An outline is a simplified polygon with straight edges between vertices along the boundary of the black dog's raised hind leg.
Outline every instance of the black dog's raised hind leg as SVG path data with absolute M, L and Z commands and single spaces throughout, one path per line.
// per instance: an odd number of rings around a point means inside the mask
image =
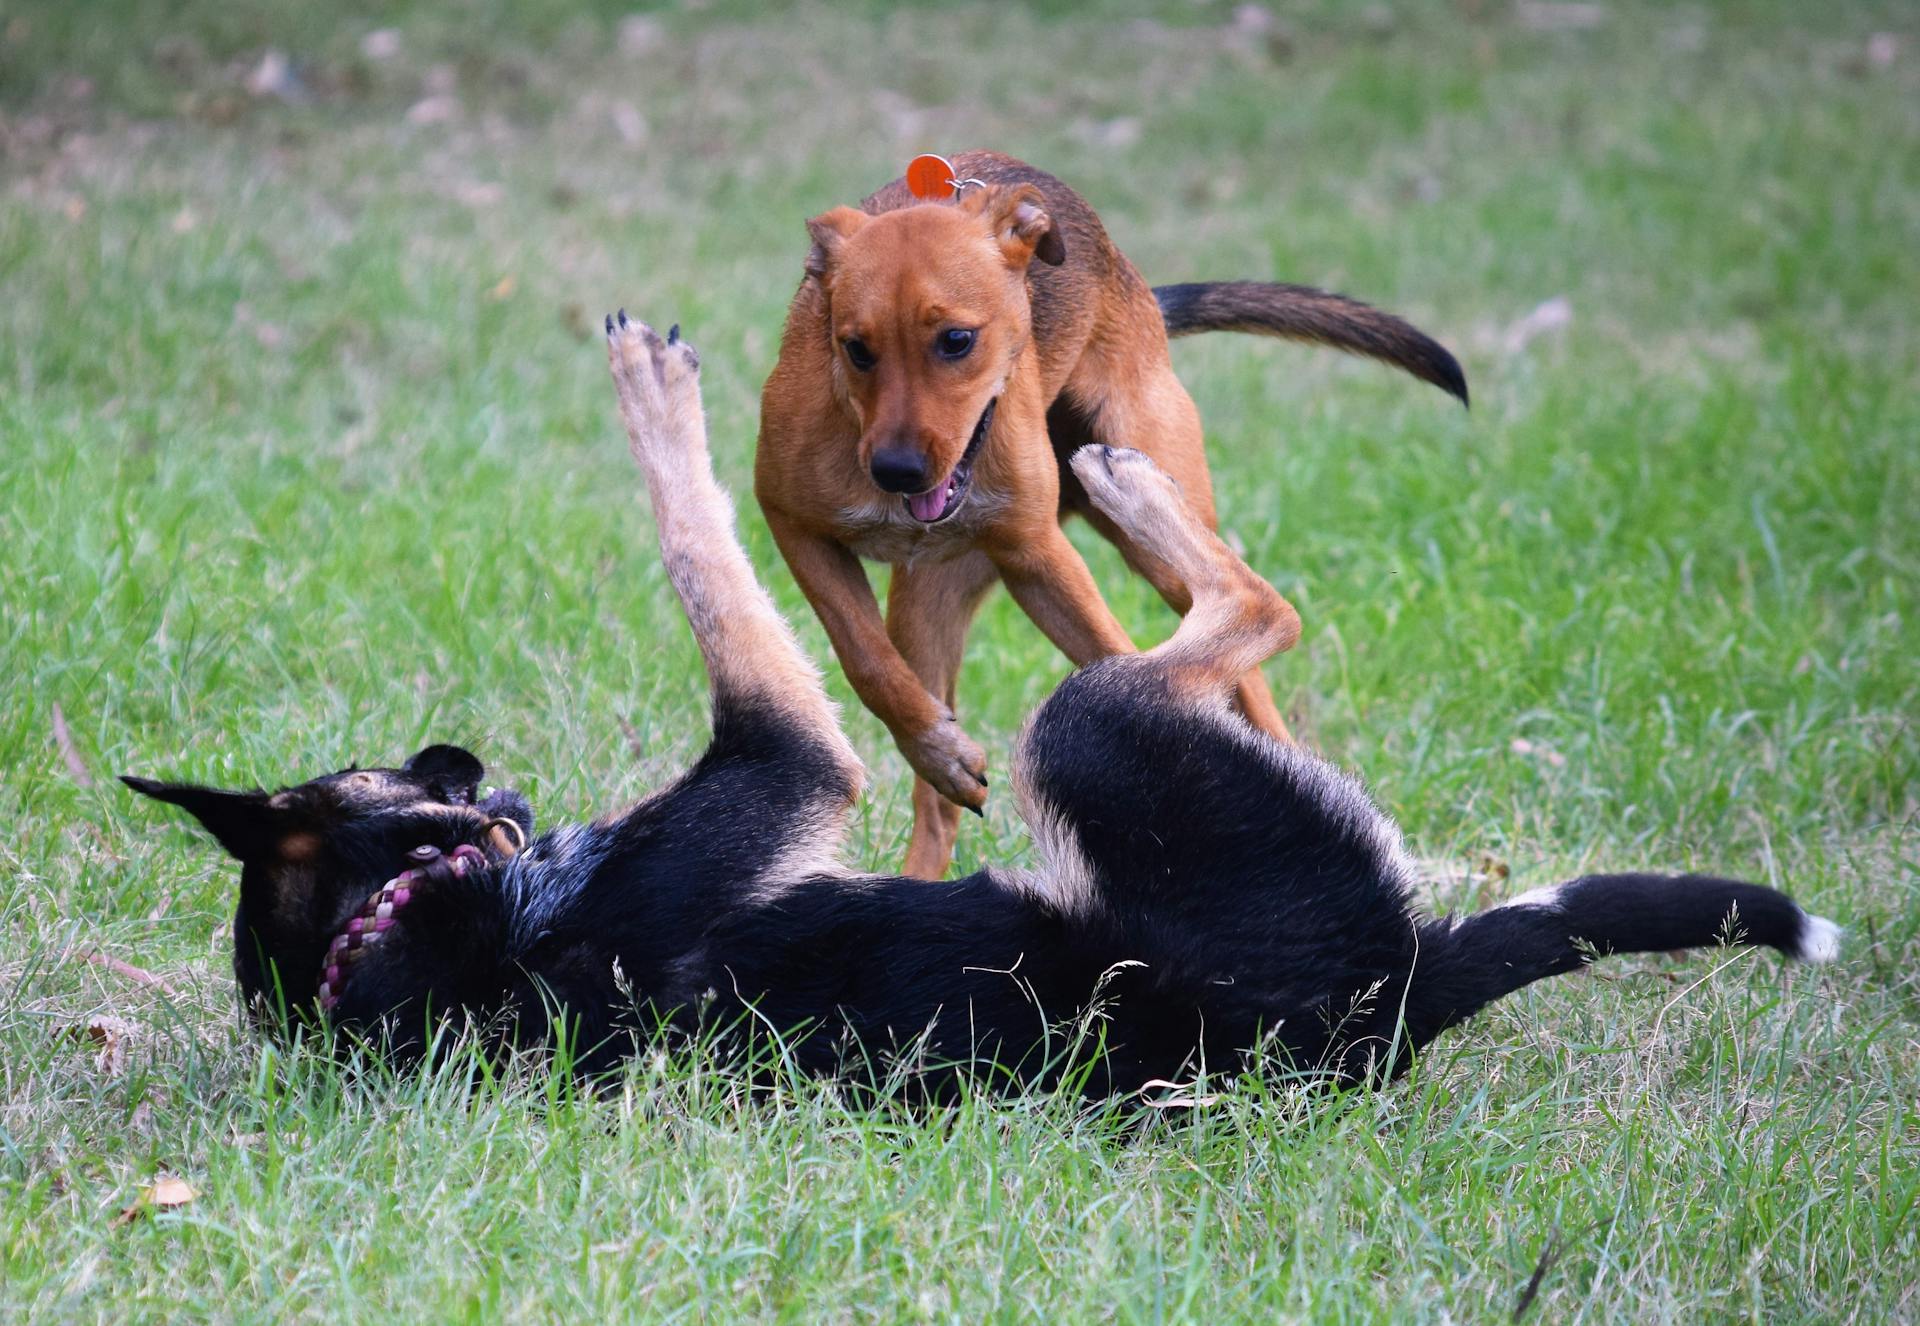
M 646 475 L 664 566 L 681 601 L 709 674 L 713 695 L 715 751 L 753 742 L 757 735 L 775 728 L 807 744 L 808 762 L 838 787 L 846 806 L 858 795 L 864 769 L 842 732 L 819 675 L 757 579 L 737 537 L 731 500 L 712 474 L 699 386 L 697 352 L 673 330 L 666 339 L 622 312 L 606 320 L 610 366 L 632 453 Z
M 1173 568 L 1188 589 L 1193 602 L 1172 638 L 1127 664 L 1163 674 L 1178 694 L 1229 703 L 1242 675 L 1296 643 L 1301 625 L 1293 605 L 1227 547 L 1187 506 L 1173 480 L 1142 452 L 1093 444 L 1079 449 L 1069 463 L 1096 508 L 1122 530 L 1130 540 Z
M 1234 704 L 1243 676 L 1299 637 L 1299 616 L 1286 600 L 1233 553 L 1189 506 L 1173 480 L 1142 452 L 1096 444 L 1079 448 L 1069 463 L 1094 506 L 1130 539 L 1173 570 L 1192 599 L 1173 637 L 1145 653 L 1102 659 L 1070 677 L 1036 713 L 1017 747 L 1013 767 L 1014 793 L 1044 863 L 1031 885 L 1062 911 L 1085 913 L 1140 907 L 1139 942 L 1173 931 L 1206 936 L 1210 953 L 1224 960 L 1241 940 L 1260 941 L 1256 933 L 1216 934 L 1223 892 L 1245 884 L 1244 859 L 1270 860 L 1293 843 L 1269 832 L 1278 823 L 1297 838 L 1341 817 L 1325 808 L 1320 767 L 1251 725 Z

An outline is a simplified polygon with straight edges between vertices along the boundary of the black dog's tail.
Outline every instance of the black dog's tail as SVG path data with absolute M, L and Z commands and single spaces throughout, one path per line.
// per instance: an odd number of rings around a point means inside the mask
M 1159 286 L 1153 289 L 1170 338 L 1211 331 L 1246 332 L 1326 345 L 1391 364 L 1452 394 L 1466 405 L 1469 398 L 1465 376 L 1454 355 L 1406 321 L 1356 300 L 1301 285 L 1242 281 Z
M 1797 962 L 1822 963 L 1837 957 L 1841 931 L 1833 922 L 1807 913 L 1779 891 L 1764 886 L 1707 876 L 1591 875 L 1527 894 L 1508 903 L 1458 920 L 1446 918 L 1421 926 L 1420 945 L 1405 1014 L 1409 1036 L 1415 1047 L 1496 1000 L 1542 978 L 1573 971 L 1595 954 L 1674 950 L 1724 943 L 1771 946 Z

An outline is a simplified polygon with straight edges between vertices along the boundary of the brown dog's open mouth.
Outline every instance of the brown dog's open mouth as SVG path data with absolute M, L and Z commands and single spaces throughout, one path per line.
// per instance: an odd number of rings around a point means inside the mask
M 997 397 L 989 401 L 978 421 L 962 457 L 944 481 L 923 493 L 904 495 L 903 500 L 910 515 L 922 524 L 935 524 L 951 516 L 961 505 L 969 489 L 973 465 L 978 452 L 988 432 L 997 407 Z

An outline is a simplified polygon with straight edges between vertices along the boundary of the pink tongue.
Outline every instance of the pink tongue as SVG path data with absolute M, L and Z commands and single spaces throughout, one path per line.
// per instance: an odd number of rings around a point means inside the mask
M 909 496 L 906 500 L 910 512 L 915 518 L 924 522 L 930 522 L 939 518 L 945 509 L 948 485 L 944 482 L 936 488 L 926 493 Z

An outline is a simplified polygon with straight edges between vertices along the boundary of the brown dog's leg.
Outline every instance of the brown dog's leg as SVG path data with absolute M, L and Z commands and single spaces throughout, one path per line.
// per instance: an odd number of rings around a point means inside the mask
M 928 692 L 953 711 L 957 708 L 956 686 L 969 625 L 986 594 L 999 578 L 988 557 L 976 551 L 944 563 L 896 566 L 888 595 L 887 633 Z M 929 879 L 941 878 L 950 863 L 959 824 L 960 808 L 922 778 L 916 778 L 913 793 L 914 827 L 903 873 Z
M 1292 646 L 1299 636 L 1299 616 L 1284 597 L 1236 556 L 1192 511 L 1176 484 L 1142 452 L 1096 445 L 1081 448 L 1069 462 L 1094 505 L 1139 545 L 1150 549 L 1175 570 L 1192 594 L 1192 604 L 1172 638 L 1142 656 L 1191 695 L 1224 704 L 1235 695 L 1241 678 L 1267 658 Z
M 628 319 L 624 312 L 607 323 L 610 366 L 632 453 L 645 472 L 665 568 L 680 598 L 710 676 L 717 714 L 730 705 L 763 704 L 778 710 L 831 752 L 848 777 L 849 803 L 862 783 L 863 768 L 838 725 L 838 717 L 817 673 L 760 584 L 736 536 L 731 501 L 712 474 L 700 396 L 697 355 L 685 341 L 663 341 L 649 326 Z
M 851 685 L 864 703 L 887 727 L 914 770 L 946 799 L 977 810 L 984 804 L 987 788 L 984 753 L 959 726 L 949 706 L 932 695 L 888 637 L 873 591 L 859 559 L 841 544 L 812 534 L 763 500 L 763 513 L 787 564 L 823 624 Z
M 1043 528 L 1033 531 L 1029 538 L 994 551 L 992 556 L 1012 596 L 1041 630 L 1077 666 L 1108 656 L 1135 652 L 1135 646 L 1104 601 L 1083 559 L 1057 524 L 1050 518 Z

